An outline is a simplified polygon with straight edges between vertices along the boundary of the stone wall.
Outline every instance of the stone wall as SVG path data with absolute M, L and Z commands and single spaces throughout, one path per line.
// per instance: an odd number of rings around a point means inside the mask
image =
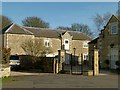
M 69 42 L 69 50 L 66 50 L 67 52 L 71 54 L 72 52 L 72 37 L 67 31 L 62 37 L 62 45 L 64 45 L 64 41 L 66 38 Z
M 73 48 L 76 48 L 76 55 L 81 55 L 79 54 L 84 53 L 88 54 L 88 47 L 86 48 L 83 47 L 83 43 L 86 41 L 83 40 L 73 40 L 72 45 L 73 43 L 72 53 L 73 51 L 74 53 Z
M 47 40 L 49 41 L 50 46 L 49 49 L 50 47 L 53 54 L 58 54 L 58 50 L 62 49 L 61 48 L 61 40 L 56 38 L 52 38 L 40 37 L 35 37 L 35 39 L 39 39 L 43 40 L 43 45 L 44 43 L 44 41 Z
M 2 77 L 6 77 L 10 76 L 11 69 L 10 65 L 9 67 L 1 68 L 0 69 L 0 79 Z
M 21 44 L 28 40 L 30 40 L 34 39 L 34 35 L 30 35 L 18 34 L 6 34 L 4 38 L 5 42 L 6 42 L 5 45 L 7 48 L 11 48 L 11 54 L 15 54 L 22 55 L 23 54 L 24 56 L 25 53 L 23 49 L 21 48 Z
M 104 68 L 108 67 L 108 66 L 105 62 L 105 60 L 110 60 L 110 54 L 111 46 L 109 45 L 114 44 L 114 47 L 111 48 L 115 48 L 118 49 L 118 45 L 119 41 L 118 39 L 119 37 L 118 36 L 120 35 L 116 34 L 111 34 L 111 27 L 110 27 L 112 23 L 117 23 L 117 20 L 114 16 L 109 22 L 109 23 L 105 28 L 100 35 L 100 38 L 101 42 L 98 42 L 102 44 L 101 45 L 99 49 L 100 49 L 100 55 L 101 67 Z M 119 28 L 118 29 L 119 31 Z
M 90 41 L 78 40 L 73 40 L 72 45 L 72 54 L 74 54 L 74 52 L 73 48 L 76 48 L 75 55 L 78 56 L 78 62 L 81 63 L 81 54 L 83 54 L 84 56 L 84 54 L 88 55 L 88 47 L 86 48 L 83 47 L 83 43 L 85 42 L 89 42 Z
M 96 38 L 97 39 L 96 43 L 90 43 L 89 44 L 89 52 L 88 50 L 89 56 L 89 69 L 92 70 L 93 68 L 93 67 L 94 61 L 93 63 L 94 57 L 94 50 L 97 49 L 98 49 L 98 43 L 97 42 L 100 40 Z

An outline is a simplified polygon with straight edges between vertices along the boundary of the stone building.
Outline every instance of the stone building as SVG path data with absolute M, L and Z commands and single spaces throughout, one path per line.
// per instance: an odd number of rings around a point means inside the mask
M 48 54 L 45 55 L 51 57 L 58 55 L 58 50 L 62 50 L 64 47 L 64 49 L 66 53 L 65 60 L 65 64 L 70 64 L 70 56 L 71 52 L 73 55 L 74 51 L 73 48 L 76 48 L 75 55 L 76 56 L 78 57 L 77 60 L 80 64 L 80 58 L 81 52 L 83 55 L 83 59 L 86 60 L 88 56 L 88 42 L 92 41 L 90 40 L 92 39 L 88 36 L 80 32 L 74 31 L 60 30 L 56 30 L 45 28 L 40 28 L 30 27 L 20 26 L 15 24 L 11 24 L 3 30 L 4 41 L 3 43 L 5 47 L 10 48 L 11 48 L 11 54 L 24 55 L 26 54 L 24 50 L 21 48 L 21 44 L 26 41 L 29 40 L 42 39 L 45 46 L 46 47 L 50 47 L 52 49 L 52 53 Z
M 98 51 L 98 42 L 99 38 L 100 37 L 96 38 L 87 44 L 89 44 L 89 67 L 90 65 L 89 69 L 92 70 L 93 70 L 94 66 L 93 68 L 94 64 L 94 50 L 97 49 Z
M 103 30 L 101 30 L 101 31 L 98 38 L 96 39 L 95 39 L 89 43 L 90 48 L 89 49 L 89 56 L 91 57 L 92 55 L 90 54 L 91 52 L 90 53 L 91 48 L 94 48 L 94 46 L 98 49 L 99 53 L 99 55 L 100 67 L 103 68 L 117 69 L 119 67 L 116 65 L 116 61 L 120 60 L 119 56 L 120 54 L 120 19 L 116 16 L 112 15 L 107 24 L 106 23 L 106 27 L 105 25 Z M 89 58 L 91 62 L 92 61 L 91 58 Z M 92 43 L 93 42 L 95 43 Z

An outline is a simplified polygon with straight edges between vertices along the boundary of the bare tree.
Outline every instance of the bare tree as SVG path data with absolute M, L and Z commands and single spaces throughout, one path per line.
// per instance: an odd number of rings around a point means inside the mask
M 120 16 L 120 0 L 118 3 L 118 10 L 116 12 L 117 15 Z
M 74 23 L 71 25 L 71 29 L 74 31 L 78 31 L 83 33 L 91 37 L 92 39 L 93 35 L 93 34 L 91 30 L 87 24 L 84 24 Z
M 111 13 L 108 12 L 102 15 L 98 14 L 98 13 L 94 16 L 93 17 L 93 21 L 98 31 L 100 31 L 106 24 L 109 20 L 111 16 Z
M 9 65 L 9 61 L 10 53 L 11 49 L 9 48 L 2 48 L 1 52 L 2 50 L 2 64 L 6 64 Z
M 68 27 L 60 26 L 56 28 L 58 29 L 67 30 L 71 31 L 71 27 Z
M 53 52 L 51 50 L 51 48 L 48 48 L 44 46 L 43 41 L 42 39 L 36 39 L 34 40 L 28 40 L 22 43 L 21 46 L 23 50 L 24 50 L 27 55 L 38 57 L 41 56 L 45 56 L 45 54 Z
M 59 26 L 57 29 L 61 29 L 71 31 L 76 31 L 81 32 L 91 37 L 92 38 L 93 37 L 93 33 L 87 24 L 73 23 L 73 25 L 72 23 L 70 27 Z

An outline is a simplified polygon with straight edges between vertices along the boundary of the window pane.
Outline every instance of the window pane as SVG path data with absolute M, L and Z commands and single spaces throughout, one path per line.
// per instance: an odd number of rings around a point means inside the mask
M 68 41 L 66 39 L 65 44 L 68 44 Z
M 112 26 L 111 28 L 112 34 L 117 34 L 117 26 Z
M 10 58 L 10 60 L 19 60 L 19 56 L 17 56 L 11 55 Z
M 47 46 L 47 42 L 45 42 L 45 46 Z
M 88 42 L 84 42 L 83 44 L 83 48 L 88 48 Z
M 49 43 L 48 41 L 48 48 L 50 44 Z

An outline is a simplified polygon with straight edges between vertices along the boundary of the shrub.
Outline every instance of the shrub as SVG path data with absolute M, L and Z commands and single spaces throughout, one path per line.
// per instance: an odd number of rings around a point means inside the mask
M 108 65 L 109 65 L 109 60 L 105 60 L 105 64 Z
M 9 48 L 2 48 L 2 64 L 9 64 L 9 60 L 10 54 L 11 49 Z

